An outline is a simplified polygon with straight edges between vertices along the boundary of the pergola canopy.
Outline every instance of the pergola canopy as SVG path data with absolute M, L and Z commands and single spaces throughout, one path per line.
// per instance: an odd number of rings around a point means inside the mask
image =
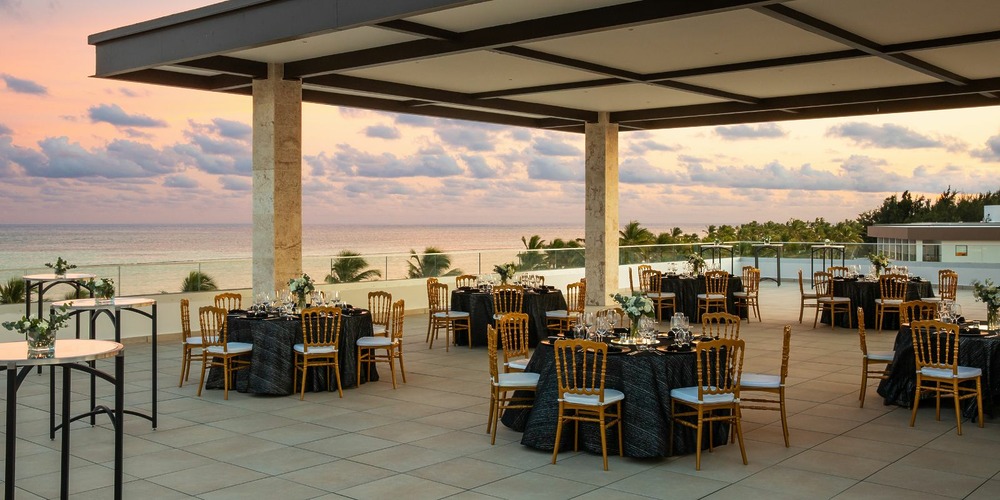
M 302 101 L 307 102 L 578 132 L 604 112 L 625 131 L 1000 105 L 1000 0 L 712 0 L 690 1 L 644 0 L 419 0 L 397 1 L 345 0 L 232 0 L 214 5 L 92 35 L 88 41 L 97 48 L 97 77 L 250 95 L 252 79 L 267 77 L 268 63 L 283 63 L 284 78 L 302 80 Z

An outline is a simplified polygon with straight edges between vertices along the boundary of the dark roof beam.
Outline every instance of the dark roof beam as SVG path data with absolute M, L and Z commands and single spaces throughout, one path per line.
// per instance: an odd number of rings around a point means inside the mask
M 247 76 L 254 78 L 262 78 L 267 76 L 267 63 L 254 61 L 226 56 L 212 56 L 204 58 L 176 63 L 175 66 L 180 66 L 231 74 Z
M 414 35 L 436 40 L 457 40 L 460 35 L 455 32 L 401 19 L 379 23 L 374 26 L 396 32 L 410 35 Z
M 491 99 L 501 97 L 548 92 L 589 88 L 630 83 L 629 81 L 616 78 L 607 78 L 603 79 L 591 80 L 534 86 L 507 89 L 469 94 L 470 97 L 477 99 Z

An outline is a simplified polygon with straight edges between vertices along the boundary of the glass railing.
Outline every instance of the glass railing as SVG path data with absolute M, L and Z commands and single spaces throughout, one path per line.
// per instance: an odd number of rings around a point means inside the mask
M 400 280 L 430 276 L 492 273 L 495 265 L 513 263 L 521 271 L 544 271 L 584 267 L 584 248 L 563 248 L 559 249 L 505 249 L 449 252 L 445 254 L 368 254 L 355 257 L 303 256 L 303 270 L 319 283 L 327 282 L 328 277 L 339 282 L 359 281 L 359 276 L 366 277 L 365 281 Z M 131 295 L 182 292 L 185 279 L 195 272 L 194 278 L 208 276 L 219 290 L 250 288 L 252 283 L 252 261 L 248 259 L 222 259 L 216 260 L 81 266 L 73 271 L 114 278 L 120 295 Z M 629 246 L 620 247 L 619 264 L 686 262 L 689 255 L 708 243 Z M 811 259 L 812 247 L 825 242 L 784 242 L 782 250 L 782 259 Z M 869 254 L 877 252 L 876 244 L 862 243 L 831 243 L 844 246 L 845 260 L 866 262 Z M 26 274 L 50 273 L 51 269 L 40 268 L 0 269 L 0 285 L 6 285 L 9 279 L 19 280 Z M 755 242 L 721 242 L 733 247 L 732 258 L 753 258 Z M 968 245 L 968 256 L 987 257 L 1000 254 L 1000 245 Z M 60 300 L 63 290 L 56 289 L 47 299 Z M 761 258 L 773 258 L 774 252 L 761 253 Z M 1000 257 L 988 262 L 1000 263 Z M 721 257 L 730 257 L 726 251 Z

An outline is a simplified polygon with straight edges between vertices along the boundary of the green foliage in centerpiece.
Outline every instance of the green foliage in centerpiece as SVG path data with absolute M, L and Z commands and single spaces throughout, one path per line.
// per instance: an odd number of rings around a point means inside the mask
M 212 277 L 205 273 L 198 271 L 191 271 L 187 277 L 185 277 L 182 283 L 181 291 L 186 292 L 209 291 L 217 290 L 218 288 Z
M 877 254 L 869 254 L 868 258 L 871 264 L 875 269 L 877 274 L 881 274 L 891 263 L 887 257 L 884 253 L 881 252 Z
M 516 264 L 512 263 L 498 264 L 493 267 L 494 272 L 498 274 L 502 282 L 506 284 L 511 277 L 516 273 L 517 269 Z
M 311 277 L 307 274 L 303 273 L 301 277 L 289 279 L 288 283 L 289 291 L 296 295 L 300 304 L 305 302 L 308 295 L 312 293 L 315 289 L 314 283 Z
M 57 257 L 55 264 L 50 263 L 46 263 L 45 266 L 53 270 L 54 274 L 58 276 L 64 276 L 68 270 L 75 269 L 77 266 L 69 263 L 61 257 Z
M 104 298 L 109 298 L 115 296 L 115 284 L 113 278 L 100 278 L 100 280 L 89 280 L 87 286 L 95 297 Z
M 983 282 L 974 279 L 971 283 L 973 287 L 974 296 L 977 301 L 982 302 L 989 308 L 996 309 L 1000 308 L 1000 286 L 995 285 L 990 278 L 986 278 Z
M 652 300 L 647 297 L 640 292 L 634 292 L 630 295 L 623 295 L 619 293 L 612 294 L 611 298 L 619 304 L 625 313 L 631 320 L 636 321 L 642 316 L 654 317 L 654 306 Z
M 705 260 L 700 254 L 692 253 L 687 257 L 687 261 L 690 267 L 693 274 L 700 274 L 705 265 Z
M 13 321 L 3 322 L 2 326 L 7 329 L 25 335 L 29 342 L 29 346 L 37 345 L 40 346 L 49 346 L 53 345 L 57 331 L 65 325 L 71 316 L 68 312 L 69 306 L 64 304 L 57 310 L 53 310 L 50 315 L 49 319 L 39 318 L 31 318 L 24 316 L 19 320 Z

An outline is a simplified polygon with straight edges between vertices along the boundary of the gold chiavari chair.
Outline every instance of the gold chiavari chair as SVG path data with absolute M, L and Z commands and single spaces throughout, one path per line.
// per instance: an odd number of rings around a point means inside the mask
M 493 319 L 498 320 L 505 314 L 519 312 L 523 312 L 524 287 L 519 285 L 499 285 L 492 288 L 492 300 L 494 311 Z
M 229 310 L 220 307 L 210 306 L 199 307 L 199 314 L 202 342 L 202 368 L 201 377 L 199 383 L 198 394 L 200 398 L 205 382 L 205 374 L 208 368 L 219 367 L 223 369 L 224 391 L 224 399 L 228 400 L 228 392 L 235 379 L 235 375 L 238 370 L 249 368 L 250 360 L 243 356 L 252 352 L 253 345 L 249 343 L 229 342 L 226 317 Z
M 446 337 L 446 352 L 448 351 L 452 339 L 457 331 L 465 331 L 468 338 L 469 349 L 472 345 L 470 321 L 470 316 L 469 312 L 449 310 L 449 293 L 448 286 L 443 283 L 435 283 L 430 285 L 430 313 L 432 320 L 432 330 L 429 340 L 429 348 L 433 348 L 433 342 L 438 336 L 441 329 L 445 329 Z
M 516 312 L 504 314 L 496 323 L 496 329 L 500 336 L 504 358 L 504 373 L 515 371 L 524 371 L 530 358 L 529 347 L 529 316 L 524 313 Z
M 440 282 L 437 278 L 433 277 L 429 277 L 426 281 L 426 285 L 428 297 L 428 319 L 426 337 L 425 342 L 430 342 L 431 338 L 432 329 L 433 321 L 433 317 L 431 313 L 430 314 L 432 296 L 431 285 Z
M 565 298 L 568 309 L 564 310 L 546 311 L 546 325 L 550 332 L 553 330 L 557 333 L 566 333 L 570 328 L 578 315 L 583 313 L 585 309 L 586 287 L 585 282 L 568 283 Z
M 623 456 L 623 436 L 621 420 L 621 403 L 625 396 L 621 391 L 605 387 L 607 344 L 579 339 L 558 340 L 554 343 L 556 372 L 558 385 L 558 418 L 552 462 L 556 463 L 561 441 L 563 426 L 565 422 L 574 422 L 574 452 L 578 449 L 578 432 L 580 422 L 596 423 L 600 429 L 604 470 L 608 470 L 607 454 L 606 431 L 613 426 L 617 426 L 619 455 Z
M 676 294 L 672 292 L 661 292 L 662 278 L 662 273 L 657 270 L 648 269 L 643 271 L 640 276 L 640 286 L 643 294 L 652 301 L 656 312 L 656 317 L 658 322 L 662 321 L 662 313 L 664 308 L 668 308 L 672 311 L 676 312 Z
M 741 317 L 732 314 L 721 312 L 711 313 L 703 314 L 701 318 L 702 328 L 702 336 L 706 336 L 718 339 L 739 339 L 741 322 Z
M 394 368 L 394 361 L 398 359 L 403 383 L 406 383 L 405 369 L 403 362 L 403 325 L 405 313 L 404 301 L 400 299 L 393 304 L 390 311 L 390 325 L 388 336 L 365 336 L 358 339 L 356 343 L 357 347 L 357 385 L 360 386 L 361 376 L 360 378 L 362 363 L 368 366 L 368 380 L 371 380 L 371 365 L 381 362 L 386 362 L 389 366 L 393 388 L 396 389 L 396 378 Z M 386 350 L 384 354 L 377 353 L 382 349 Z
M 839 297 L 834 295 L 833 276 L 827 272 L 820 271 L 815 273 L 813 280 L 817 296 L 817 308 L 813 328 L 817 328 L 816 327 L 820 313 L 824 311 L 829 311 L 832 330 L 836 324 L 836 314 L 846 314 L 848 317 L 848 322 L 850 325 L 851 301 L 850 297 Z
M 955 302 L 957 295 L 958 275 L 955 271 L 948 269 L 943 269 L 938 271 L 938 296 L 925 298 L 922 300 L 935 302 L 948 301 Z
M 456 277 L 456 288 L 471 287 L 475 287 L 479 278 L 476 275 L 467 274 Z
M 849 268 L 845 266 L 831 266 L 826 269 L 834 278 L 847 278 L 849 274 Z
M 671 403 L 670 455 L 673 451 L 674 424 L 676 423 L 696 430 L 696 470 L 700 470 L 701 448 L 704 423 L 708 423 L 710 429 L 714 422 L 724 422 L 734 425 L 744 465 L 748 464 L 743 438 L 740 405 L 740 388 L 742 367 L 745 345 L 743 340 L 722 339 L 698 343 L 695 349 L 697 386 L 679 388 L 670 390 Z M 709 451 L 713 450 L 712 434 L 709 430 Z M 678 405 L 688 408 L 684 411 L 678 411 Z
M 800 292 L 800 309 L 799 322 L 801 325 L 804 309 L 807 307 L 818 308 L 818 294 L 811 292 L 807 293 L 804 288 L 802 269 L 798 270 L 798 271 L 798 281 Z
M 983 416 L 981 378 L 982 369 L 958 365 L 959 355 L 959 328 L 957 324 L 933 320 L 929 321 L 911 321 L 910 325 L 913 341 L 917 380 L 910 425 L 913 428 L 921 397 L 926 393 L 934 394 L 936 401 L 936 418 L 940 421 L 941 394 L 950 395 L 954 402 L 958 436 L 962 434 L 962 427 L 960 405 L 961 400 L 975 398 L 978 410 L 978 424 L 980 428 L 984 427 Z M 961 386 L 966 382 L 974 382 L 975 387 Z
M 392 304 L 393 306 L 391 293 L 384 291 L 372 291 L 368 293 L 368 308 L 371 315 L 373 330 L 373 335 L 385 337 L 389 333 Z
M 327 387 L 329 391 L 331 376 L 335 377 L 339 396 L 343 398 L 339 365 L 339 341 L 341 330 L 341 309 L 337 307 L 313 307 L 302 310 L 301 323 L 304 342 L 293 345 L 293 350 L 295 354 L 295 371 L 294 385 L 300 371 L 302 376 L 300 395 L 300 400 L 304 399 L 307 375 L 309 367 L 327 367 Z
M 242 295 L 238 293 L 221 293 L 214 296 L 214 306 L 223 308 L 227 311 L 242 309 Z
M 744 288 L 742 291 L 734 292 L 733 295 L 738 314 L 741 309 L 746 309 L 749 321 L 751 309 L 760 322 L 762 322 L 759 305 L 760 270 L 751 266 L 745 266 L 743 269 L 742 283 Z
M 783 330 L 782 359 L 779 375 L 775 375 L 751 373 L 742 373 L 740 380 L 740 405 L 742 409 L 751 409 L 779 411 L 783 430 L 784 443 L 786 448 L 790 446 L 785 401 L 785 381 L 788 371 L 791 331 L 791 325 L 786 325 Z M 778 399 L 759 397 L 755 393 L 774 394 Z M 747 397 L 747 393 L 751 393 L 751 397 Z
M 182 370 L 178 387 L 181 387 L 189 378 L 191 366 L 196 349 L 198 350 L 197 354 L 200 356 L 203 345 L 201 336 L 193 336 L 190 324 L 189 299 L 180 299 L 182 331 Z
M 866 392 L 869 378 L 873 378 L 881 380 L 887 379 L 890 374 L 892 362 L 894 361 L 895 355 L 894 351 L 882 352 L 870 352 L 867 347 L 863 308 L 858 307 L 857 311 L 860 346 L 863 355 L 862 362 L 862 371 L 861 388 L 859 396 L 860 404 L 860 408 L 864 407 Z
M 881 332 L 884 316 L 887 312 L 899 314 L 901 304 L 906 300 L 907 288 L 909 281 L 907 275 L 897 274 L 886 274 L 879 277 L 880 298 L 876 302 L 877 326 L 877 330 Z
M 489 362 L 491 393 L 490 410 L 488 420 L 487 433 L 491 433 L 491 445 L 495 443 L 496 431 L 501 411 L 508 409 L 531 409 L 534 401 L 534 393 L 530 396 L 517 396 L 518 392 L 523 391 L 536 392 L 539 374 L 526 372 L 498 373 L 497 330 L 490 324 L 487 328 L 488 358 Z M 512 396 L 506 396 L 509 392 Z
M 899 319 L 901 325 L 914 320 L 934 320 L 939 319 L 939 302 L 929 301 L 921 299 L 922 300 L 905 301 L 900 306 Z
M 706 292 L 702 294 L 697 294 L 697 300 L 699 316 L 704 313 L 709 313 L 713 307 L 720 308 L 722 312 L 728 312 L 727 299 L 728 292 L 729 272 L 718 270 L 705 272 L 705 284 Z

